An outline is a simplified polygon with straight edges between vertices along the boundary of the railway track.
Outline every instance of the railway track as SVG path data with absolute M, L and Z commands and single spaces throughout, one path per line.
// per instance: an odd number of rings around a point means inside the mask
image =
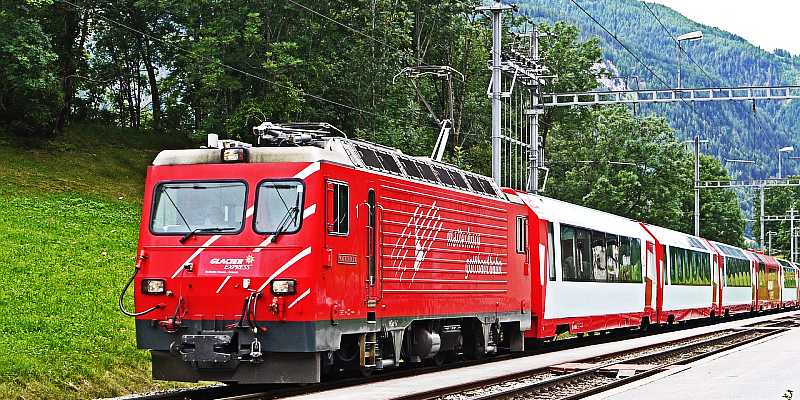
M 461 368 L 481 364 L 501 362 L 516 358 L 630 339 L 646 335 L 638 330 L 627 330 L 548 342 L 522 353 L 502 355 L 479 361 L 460 361 L 440 367 L 419 367 L 391 370 L 368 378 L 347 376 L 313 385 L 298 386 L 274 385 L 221 385 L 188 389 L 180 389 L 147 394 L 126 396 L 125 400 L 215 400 L 224 399 L 237 400 L 276 399 L 337 389 L 424 374 L 432 372 Z M 404 400 L 440 399 L 445 400 L 513 398 L 514 394 L 500 395 L 506 390 L 522 390 L 525 384 L 540 384 L 549 387 L 557 387 L 560 380 L 571 376 L 580 377 L 594 373 L 598 379 L 619 382 L 621 377 L 608 378 L 610 366 L 634 362 L 635 356 L 644 357 L 660 352 L 667 352 L 673 349 L 694 346 L 703 341 L 723 340 L 739 336 L 743 332 L 761 332 L 765 334 L 773 334 L 789 328 L 800 326 L 800 321 L 794 317 L 785 317 L 777 319 L 750 324 L 737 331 L 725 330 L 660 344 L 606 355 L 585 361 L 593 366 L 566 374 L 564 370 L 537 370 L 521 375 L 507 376 L 496 382 L 483 381 L 414 396 L 398 398 Z M 670 328 L 656 328 L 654 332 L 678 331 L 708 325 L 708 321 L 692 321 Z M 641 367 L 635 367 L 636 374 L 626 378 L 643 378 L 663 369 L 643 375 L 646 371 L 640 371 Z M 487 396 L 497 392 L 499 397 L 480 397 L 476 393 Z M 752 340 L 761 339 L 762 335 Z
M 394 400 L 494 400 L 503 399 L 566 400 L 578 399 L 604 392 L 665 371 L 771 336 L 800 325 L 800 321 L 795 318 L 764 322 L 741 328 L 716 332 L 656 345 L 643 347 L 607 355 L 510 376 L 422 393 L 410 396 L 399 397 Z

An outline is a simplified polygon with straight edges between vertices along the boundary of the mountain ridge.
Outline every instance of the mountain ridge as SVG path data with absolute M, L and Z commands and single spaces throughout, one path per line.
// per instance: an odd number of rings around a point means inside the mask
M 711 140 L 711 146 L 705 152 L 721 159 L 748 159 L 757 162 L 752 166 L 732 164 L 728 167 L 735 178 L 764 178 L 777 175 L 777 148 L 800 143 L 800 102 L 759 101 L 748 102 L 648 105 L 637 107 L 643 114 L 655 114 L 666 118 L 681 139 L 687 139 L 697 134 Z M 641 89 L 676 88 L 677 49 L 673 40 L 640 0 L 589 0 L 577 1 L 583 8 L 624 43 L 655 72 L 655 77 L 599 26 L 569 0 L 521 0 L 516 2 L 523 13 L 538 23 L 544 22 L 550 24 L 561 20 L 580 28 L 582 39 L 598 38 L 603 49 L 603 59 L 616 67 L 629 83 L 637 76 Z M 791 57 L 787 51 L 778 49 L 771 53 L 749 42 L 741 36 L 690 19 L 669 7 L 648 2 L 648 5 L 673 36 L 700 29 L 706 35 L 702 41 L 685 45 L 686 51 L 697 64 L 683 57 L 682 70 L 682 87 L 794 85 L 800 83 L 800 57 Z M 800 172 L 800 163 L 786 162 L 787 173 Z

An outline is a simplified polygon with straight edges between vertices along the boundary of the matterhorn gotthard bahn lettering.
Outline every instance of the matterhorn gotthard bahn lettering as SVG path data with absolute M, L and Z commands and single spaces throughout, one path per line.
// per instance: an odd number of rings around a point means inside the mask
M 441 210 L 434 201 L 430 207 L 418 206 L 404 228 L 396 244 L 392 258 L 396 260 L 394 267 L 400 280 L 405 276 L 412 283 L 426 261 L 429 253 L 438 239 L 444 225 L 441 214 Z M 502 260 L 498 257 L 490 255 L 473 255 L 464 260 L 464 279 L 469 279 L 469 275 L 502 275 Z M 447 230 L 445 242 L 447 247 L 474 250 L 479 250 L 481 243 L 481 234 L 477 232 L 472 232 L 470 227 L 465 230 L 459 229 Z M 409 251 L 408 240 L 413 240 L 414 256 L 411 268 L 405 263 Z M 413 271 L 409 277 L 405 274 L 409 270 Z

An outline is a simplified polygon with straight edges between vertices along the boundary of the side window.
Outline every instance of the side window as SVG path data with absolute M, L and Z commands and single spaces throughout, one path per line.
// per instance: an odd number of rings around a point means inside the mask
M 642 262 L 642 248 L 640 239 L 632 238 L 630 241 L 630 270 L 631 274 L 630 278 L 630 282 L 641 283 L 642 281 L 642 271 L 643 267 Z
M 516 219 L 516 251 L 518 254 L 522 254 L 526 253 L 527 243 L 527 217 L 517 216 Z
M 592 250 L 591 241 L 591 232 L 584 229 L 576 229 L 576 258 L 577 280 L 584 281 L 592 281 L 593 279 Z
M 575 229 L 569 226 L 561 225 L 561 233 L 560 237 L 561 251 L 562 275 L 562 280 L 567 281 L 572 281 L 576 280 L 575 259 L 575 248 L 574 244 L 575 240 Z
M 620 258 L 618 237 L 616 235 L 606 234 L 606 240 L 607 278 L 608 282 L 615 282 L 619 281 L 620 275 L 619 262 Z
M 331 206 L 329 207 L 328 232 L 331 235 L 346 236 L 349 232 L 349 189 L 347 184 L 339 182 L 331 182 L 329 185 L 329 199 Z
M 605 281 L 607 277 L 606 252 L 605 234 L 602 232 L 592 231 L 592 264 L 594 272 L 594 280 Z
M 552 222 L 548 222 L 547 225 L 548 246 L 547 251 L 548 270 L 549 276 L 549 280 L 554 281 L 556 280 L 556 275 L 554 255 L 554 228 Z

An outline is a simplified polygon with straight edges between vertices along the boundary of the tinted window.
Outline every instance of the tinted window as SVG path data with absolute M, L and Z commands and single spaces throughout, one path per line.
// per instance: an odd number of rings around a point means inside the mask
M 297 181 L 268 181 L 261 183 L 258 187 L 254 230 L 259 233 L 274 233 L 278 232 L 289 233 L 296 232 L 300 227 L 302 219 L 303 187 L 302 183 Z
M 440 182 L 446 185 L 454 186 L 454 184 L 453 180 L 447 170 L 439 166 L 434 165 L 433 168 L 435 171 L 438 177 Z
M 485 193 L 492 195 L 496 195 L 496 192 L 494 188 L 490 182 L 486 179 L 480 179 L 479 177 L 482 186 Z
M 450 174 L 457 187 L 467 190 L 469 189 L 465 180 L 462 176 L 460 172 L 454 170 L 450 170 Z
M 154 195 L 154 205 L 151 217 L 151 230 L 157 234 L 183 234 L 197 230 L 203 230 L 210 233 L 240 232 L 243 226 L 246 189 L 246 185 L 242 182 L 183 182 L 181 183 L 164 183 L 157 186 Z
M 483 187 L 478 179 L 471 175 L 466 175 L 466 178 L 473 190 L 477 191 L 478 192 L 485 192 Z
M 407 159 L 401 158 L 400 160 L 405 170 L 408 175 L 415 178 L 422 179 L 422 175 L 413 161 Z
M 385 170 L 395 173 L 400 174 L 401 172 L 400 168 L 396 161 L 390 154 L 381 152 L 376 152 Z
M 425 179 L 435 182 L 438 182 L 438 180 L 434 174 L 432 169 L 431 168 L 428 164 L 420 163 L 415 163 L 417 166 L 420 172 Z
M 575 245 L 575 229 L 569 226 L 561 225 L 561 252 L 562 274 L 562 280 L 568 281 L 577 279 L 576 271 L 575 264 L 576 266 Z
M 375 152 L 370 149 L 358 146 L 356 147 L 362 159 L 366 166 L 379 169 L 382 169 L 383 167 Z
M 597 231 L 592 231 L 591 237 L 592 255 L 593 276 L 595 280 L 603 281 L 606 280 L 607 275 L 605 234 Z

